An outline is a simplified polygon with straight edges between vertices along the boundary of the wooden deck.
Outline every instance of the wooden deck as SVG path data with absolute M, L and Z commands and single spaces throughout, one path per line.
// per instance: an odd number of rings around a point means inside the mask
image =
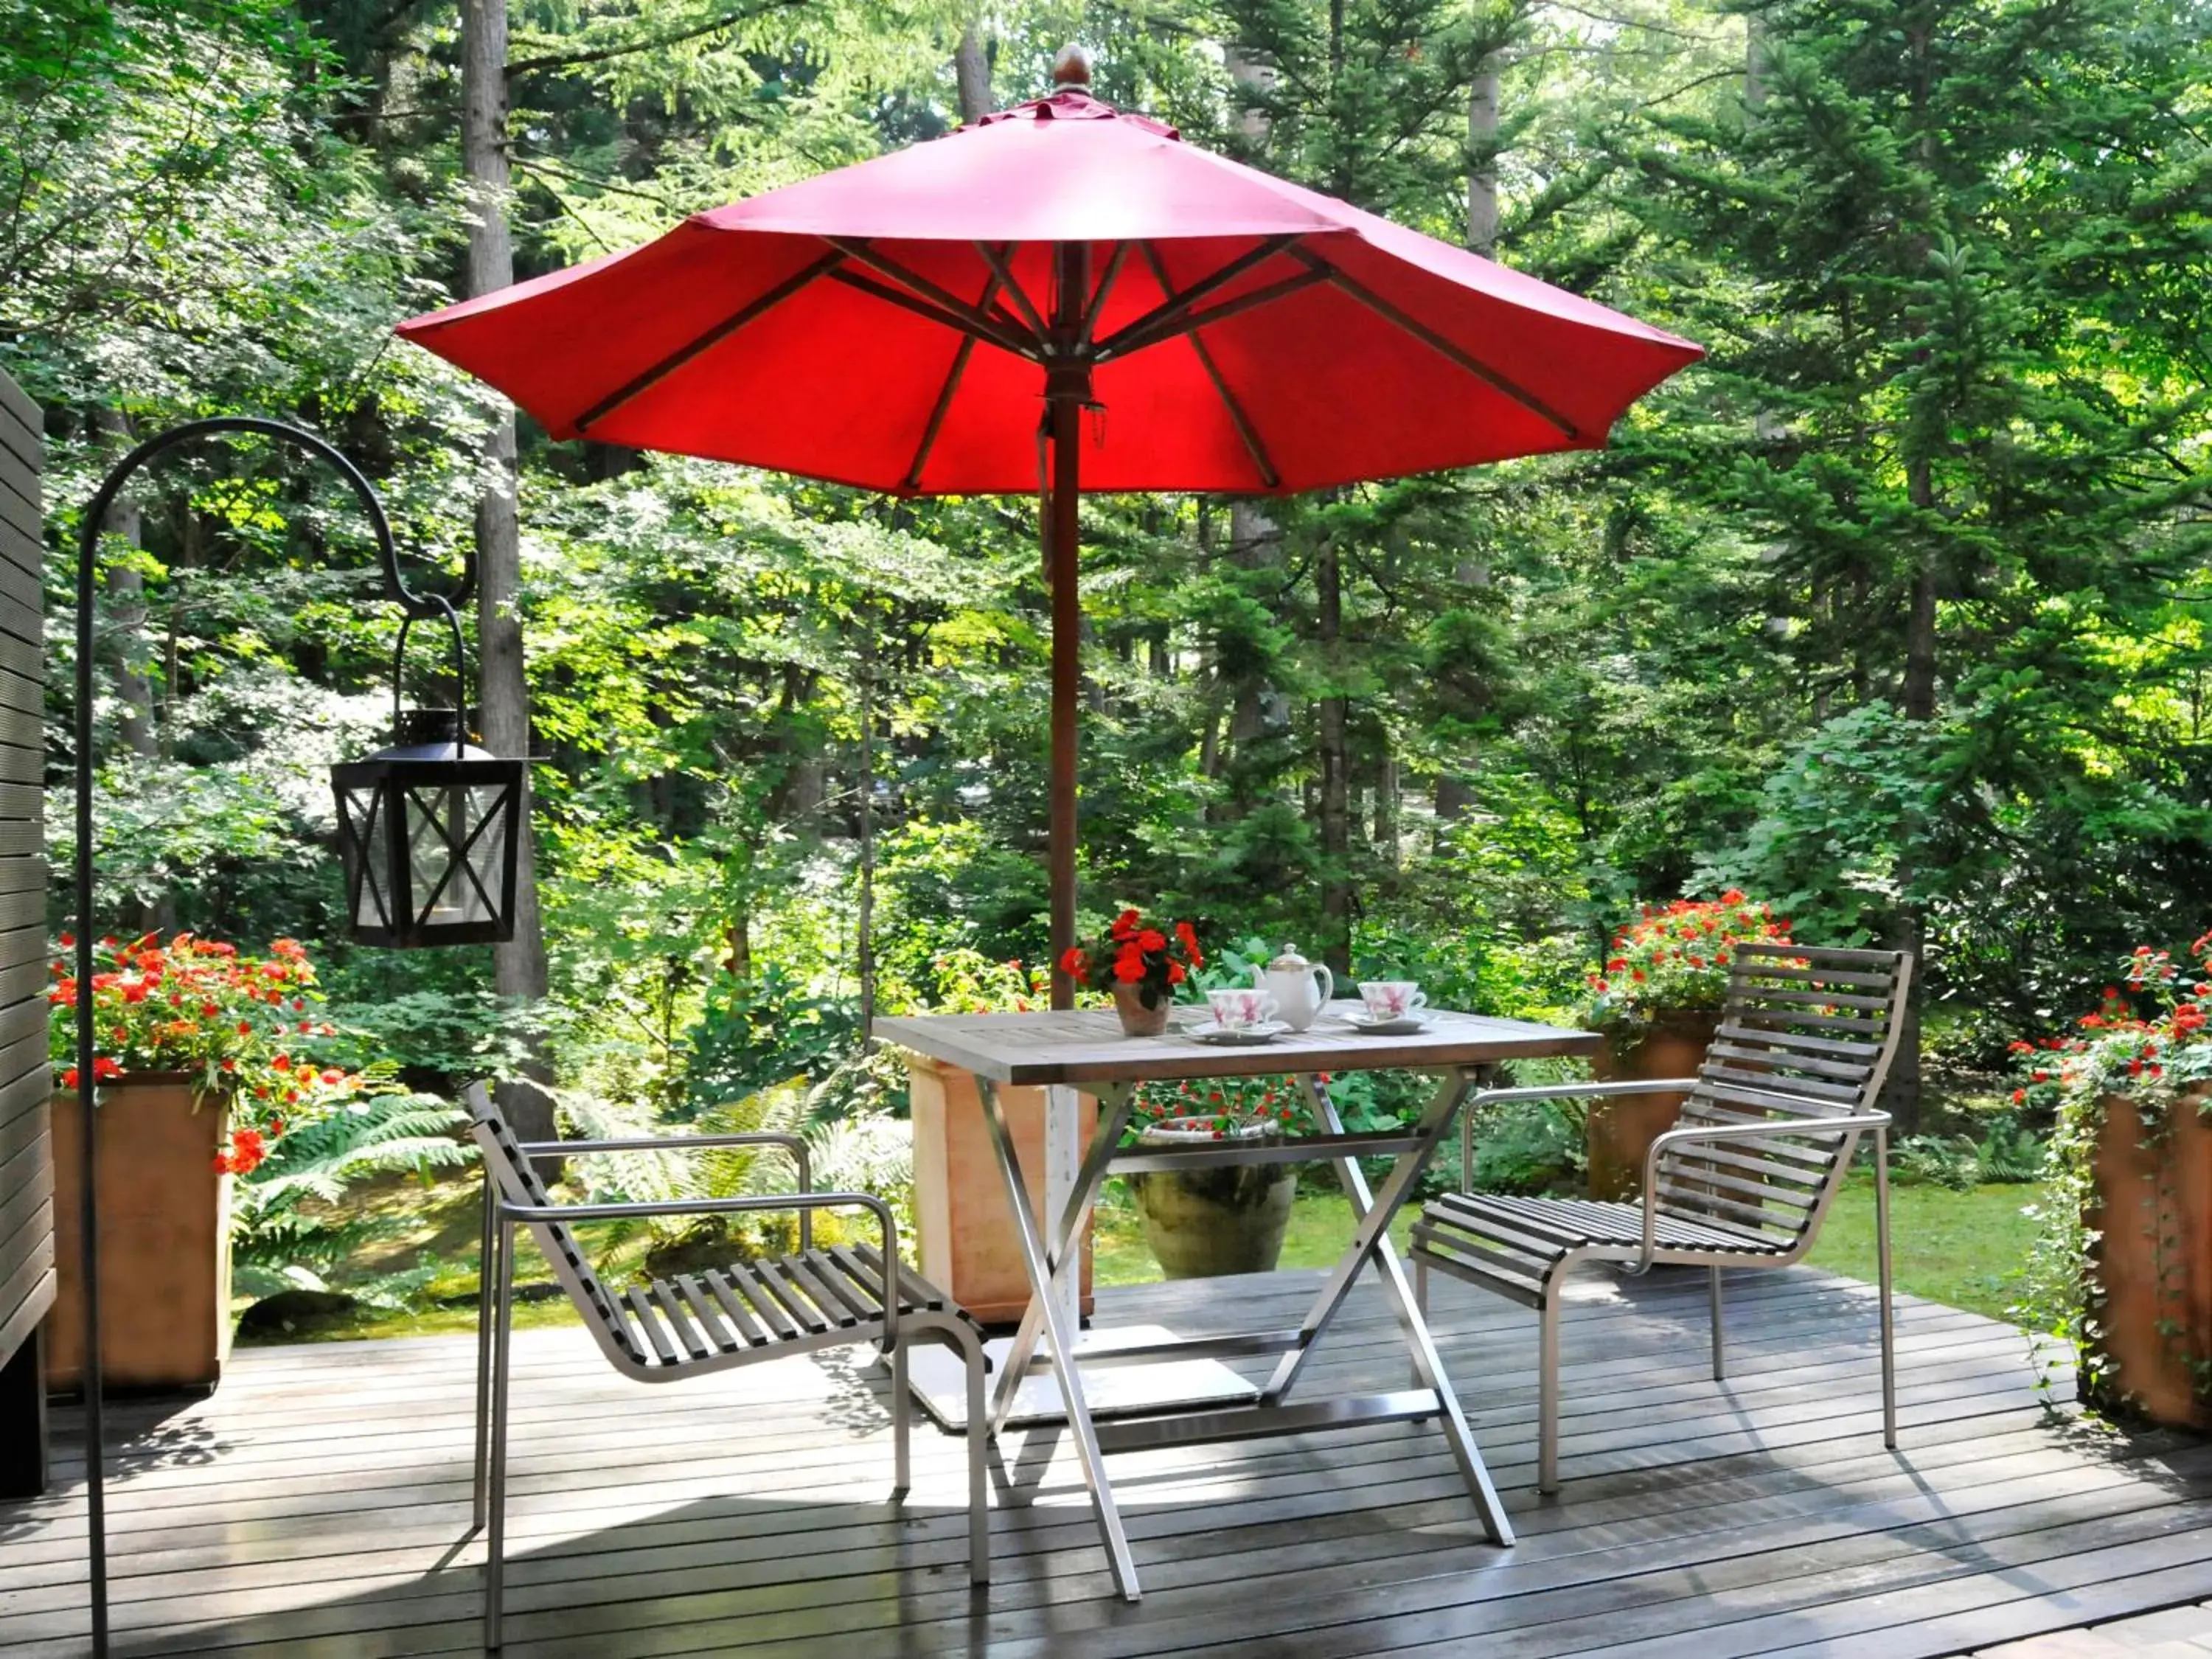
M 1437 1434 L 1425 1425 L 1127 1455 L 1114 1463 L 1147 1596 L 1133 1607 L 1114 1601 L 1079 1480 L 1064 1449 L 1010 1460 L 1032 1501 L 994 1513 L 997 1579 L 984 1601 L 963 1585 L 959 1443 L 920 1430 L 912 1498 L 893 1510 L 883 1384 L 842 1352 L 652 1389 L 616 1377 L 576 1330 L 526 1333 L 519 1340 L 509 1652 L 522 1659 L 725 1653 L 823 1656 L 1246 1654 L 1334 1659 L 1381 1653 L 1704 1659 L 1825 1653 L 1903 1659 L 1960 1652 L 2212 1596 L 2212 1445 L 2169 1437 L 2115 1439 L 2043 1410 L 2018 1332 L 1939 1305 L 1901 1309 L 1902 1452 L 1881 1449 L 1869 1290 L 1801 1269 L 1744 1276 L 1732 1290 L 1734 1380 L 1719 1387 L 1704 1374 L 1703 1278 L 1591 1283 L 1566 1320 L 1565 1491 L 1547 1502 L 1533 1491 L 1534 1318 L 1449 1282 L 1436 1287 L 1442 1346 L 1521 1533 L 1510 1553 L 1483 1544 Z M 242 1352 L 216 1398 L 181 1407 L 125 1407 L 111 1491 L 118 1651 L 333 1659 L 471 1652 L 477 1644 L 477 1551 L 466 1539 L 472 1345 L 437 1339 Z M 0 1659 L 55 1659 L 82 1652 L 81 1448 L 73 1413 L 58 1413 L 58 1493 L 0 1508 Z M 1187 1330 L 1289 1322 L 1312 1274 L 1105 1291 L 1101 1322 L 1157 1321 Z M 1405 1353 L 1368 1285 L 1314 1362 L 1311 1387 L 1396 1385 Z

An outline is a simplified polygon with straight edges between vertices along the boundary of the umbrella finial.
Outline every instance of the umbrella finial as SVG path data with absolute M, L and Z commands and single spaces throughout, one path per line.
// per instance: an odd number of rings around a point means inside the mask
M 1054 86 L 1090 86 L 1092 77 L 1092 66 L 1089 54 L 1082 46 L 1072 43 L 1063 46 L 1056 55 L 1052 68 L 1052 80 Z

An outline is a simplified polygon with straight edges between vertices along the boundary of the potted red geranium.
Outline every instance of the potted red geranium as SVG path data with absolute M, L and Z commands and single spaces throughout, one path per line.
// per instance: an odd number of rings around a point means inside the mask
M 1204 957 L 1189 922 L 1177 921 L 1170 930 L 1144 918 L 1135 908 L 1120 913 L 1103 938 L 1071 947 L 1061 957 L 1060 968 L 1080 985 L 1109 991 L 1125 1033 L 1133 1036 L 1156 1036 L 1166 1029 L 1176 987 L 1184 982 L 1191 970 L 1203 966 Z
M 1772 915 L 1771 908 L 1732 888 L 1716 900 L 1643 906 L 1637 920 L 1614 935 L 1603 973 L 1590 975 L 1591 996 L 1583 1009 L 1583 1022 L 1604 1039 L 1592 1070 L 1602 1080 L 1643 1080 L 1695 1075 L 1714 1035 L 1736 945 L 1747 942 L 1789 940 L 1790 923 Z M 1606 1200 L 1638 1196 L 1644 1159 L 1652 1139 L 1677 1121 L 1681 1095 L 1629 1096 L 1594 1103 L 1585 1120 L 1589 1196 Z
M 316 976 L 303 946 L 290 939 L 276 940 L 264 957 L 242 956 L 234 945 L 179 933 L 165 945 L 150 934 L 129 941 L 101 940 L 90 985 L 79 985 L 65 960 L 52 964 L 50 1053 L 59 1089 L 52 1117 L 58 1264 L 62 1281 L 49 1332 L 48 1379 L 57 1388 L 81 1383 L 82 1339 L 76 1286 L 82 1146 L 75 1048 L 78 1000 L 92 998 L 100 1051 L 94 1065 L 102 1115 L 98 1172 L 102 1222 L 103 1376 L 111 1386 L 145 1389 L 206 1388 L 218 1380 L 229 1342 L 229 1200 L 232 1177 L 251 1174 L 288 1128 L 321 1115 L 359 1092 L 359 1078 L 309 1058 L 313 1046 L 333 1030 L 318 1018 Z
M 2033 1327 L 2069 1341 L 2076 1352 L 2080 1394 L 2100 1407 L 2201 1431 L 2212 1431 L 2212 933 L 2203 934 L 2183 953 L 2138 945 L 2096 1009 L 2079 1018 L 2073 1031 L 2012 1044 L 2020 1072 L 2014 1104 L 2052 1110 L 2055 1121 L 2046 1155 L 2042 1236 L 2030 1260 L 2020 1313 Z

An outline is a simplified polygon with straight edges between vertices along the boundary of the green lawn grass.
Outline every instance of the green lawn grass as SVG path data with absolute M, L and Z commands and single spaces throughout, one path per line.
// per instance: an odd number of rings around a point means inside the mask
M 2039 1197 L 2040 1188 L 2030 1185 L 1990 1184 L 1962 1193 L 1931 1185 L 1893 1186 L 1893 1243 L 1899 1290 L 2002 1320 L 2013 1296 L 2008 1282 L 2027 1257 L 2036 1224 L 2022 1212 Z M 1856 1179 L 1839 1196 L 1808 1259 L 1814 1266 L 1871 1282 L 1875 1276 L 1874 1201 L 1870 1179 Z M 1144 1239 L 1141 1218 L 1114 1187 L 1099 1211 L 1094 1267 L 1097 1284 L 1148 1284 L 1162 1278 Z M 1349 1233 L 1350 1209 L 1340 1194 L 1305 1192 L 1297 1200 L 1280 1261 L 1282 1267 L 1322 1267 L 1335 1261 Z M 1394 1224 L 1394 1235 L 1402 1245 L 1414 1212 L 1410 1205 Z
M 1930 1185 L 1895 1186 L 1893 1225 L 1898 1285 L 1901 1291 L 2002 1320 L 2012 1294 L 2008 1282 L 2027 1257 L 2036 1225 L 2023 1212 L 2040 1196 L 2035 1186 L 1993 1183 L 1963 1193 Z M 393 1252 L 395 1267 L 412 1256 L 427 1255 L 445 1266 L 436 1289 L 457 1302 L 473 1287 L 476 1215 L 472 1186 L 456 1182 L 416 1213 L 420 1230 Z M 246 1340 L 289 1341 L 408 1336 L 473 1331 L 473 1303 L 409 1311 L 356 1310 Z M 1098 1211 L 1095 1244 L 1096 1280 L 1103 1285 L 1154 1283 L 1163 1277 L 1144 1238 L 1141 1219 L 1119 1181 L 1109 1183 Z M 1861 1177 L 1841 1194 L 1808 1260 L 1819 1267 L 1870 1281 L 1875 1276 L 1873 1198 L 1870 1182 Z M 1351 1212 L 1340 1194 L 1316 1190 L 1299 1195 L 1279 1260 L 1283 1268 L 1325 1267 L 1336 1260 L 1348 1235 Z M 576 1322 L 565 1296 L 519 1303 L 516 1323 L 525 1328 Z M 641 1241 L 609 1251 L 602 1269 L 619 1277 L 638 1267 Z M 548 1275 L 526 1246 L 518 1259 L 519 1277 L 526 1283 Z M 1416 1212 L 1409 1206 L 1393 1226 L 1401 1247 Z

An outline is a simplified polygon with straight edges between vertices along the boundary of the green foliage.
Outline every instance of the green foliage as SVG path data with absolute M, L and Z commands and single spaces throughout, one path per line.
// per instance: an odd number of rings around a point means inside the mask
M 404 1230 L 392 1214 L 366 1210 L 354 1200 L 362 1183 L 398 1177 L 425 1179 L 432 1171 L 474 1162 L 475 1153 L 453 1134 L 463 1115 L 441 1100 L 417 1095 L 384 1092 L 367 1097 L 291 1130 L 274 1143 L 265 1161 L 234 1186 L 233 1200 L 233 1253 L 237 1286 L 244 1293 L 264 1297 L 293 1289 L 319 1290 L 365 1251 Z M 374 1277 L 347 1276 L 346 1292 L 373 1305 L 398 1305 L 428 1283 L 435 1268 L 427 1263 L 418 1269 Z

